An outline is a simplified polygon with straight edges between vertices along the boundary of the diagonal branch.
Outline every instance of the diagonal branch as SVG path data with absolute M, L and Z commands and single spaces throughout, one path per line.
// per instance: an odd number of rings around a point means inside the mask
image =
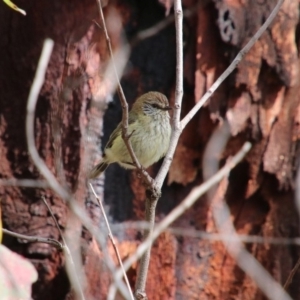
M 162 166 L 159 173 L 156 178 L 157 185 L 161 187 L 164 180 L 166 176 L 173 158 L 179 137 L 181 132 L 195 115 L 198 111 L 205 103 L 217 89 L 221 84 L 233 71 L 240 62 L 245 55 L 251 48 L 254 44 L 260 37 L 274 19 L 283 3 L 284 0 L 279 0 L 271 13 L 264 23 L 255 34 L 238 54 L 233 61 L 229 66 L 223 73 L 214 83 L 209 89 L 197 103 L 181 121 L 180 124 L 176 124 L 175 131 L 172 136 L 171 143 L 170 147 L 167 153 Z M 175 107 L 177 110 L 176 106 L 181 104 L 175 102 Z M 180 40 L 176 38 L 176 44 Z M 176 9 L 175 7 L 175 13 L 178 13 Z M 174 4 L 175 5 L 178 1 L 175 1 Z M 178 65 L 176 70 L 178 71 Z
M 160 234 L 162 232 L 179 217 L 188 209 L 205 193 L 223 178 L 228 175 L 231 170 L 242 160 L 251 148 L 251 144 L 248 142 L 246 142 L 238 153 L 223 167 L 213 176 L 208 180 L 199 186 L 194 188 L 185 199 L 164 218 L 155 228 L 151 236 L 150 236 L 139 245 L 135 253 L 131 256 L 124 262 L 124 266 L 125 270 L 128 270 L 132 264 L 136 262 L 147 250 L 151 246 L 153 242 Z M 116 275 L 118 279 L 122 276 L 122 271 L 119 269 Z
M 224 200 L 224 198 L 228 185 L 228 178 L 224 178 L 218 188 L 212 201 L 213 203 L 212 207 L 214 220 L 219 233 L 224 234 L 231 234 L 235 239 L 230 242 L 222 240 L 223 243 L 228 253 L 233 257 L 237 264 L 256 284 L 269 299 L 280 300 L 290 300 L 292 299 L 284 290 L 278 282 L 276 282 L 263 266 L 255 259 L 255 257 L 246 250 L 240 240 L 232 222 L 230 212 L 228 207 Z
M 181 129 L 183 130 L 190 121 L 198 111 L 205 103 L 211 96 L 226 78 L 230 75 L 240 62 L 246 54 L 247 54 L 254 44 L 261 36 L 267 28 L 271 23 L 277 14 L 284 1 L 285 0 L 279 0 L 271 13 L 264 23 L 254 35 L 242 49 L 238 54 L 233 61 L 229 66 L 223 73 L 214 83 L 209 89 L 197 103 L 181 121 Z
M 90 182 L 90 186 L 93 193 L 97 200 L 103 215 L 105 220 L 106 226 L 108 230 L 108 236 L 111 241 L 112 244 L 118 260 L 121 268 L 122 268 L 124 278 L 130 294 L 131 299 L 134 300 L 134 296 L 133 296 L 128 278 L 125 270 L 123 265 L 121 257 L 112 233 L 107 217 L 103 206 L 102 202 L 96 193 L 94 189 L 92 184 Z

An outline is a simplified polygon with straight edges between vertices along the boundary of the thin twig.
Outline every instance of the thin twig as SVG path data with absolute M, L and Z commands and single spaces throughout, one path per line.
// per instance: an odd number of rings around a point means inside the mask
M 89 184 L 91 188 L 91 189 L 97 200 L 101 210 L 104 217 L 105 222 L 108 230 L 108 236 L 112 244 L 118 260 L 121 268 L 123 270 L 123 274 L 126 283 L 132 300 L 134 300 L 134 297 L 131 288 L 126 272 L 124 268 L 120 254 L 115 241 L 109 224 L 102 202 L 96 193 L 91 183 Z
M 85 297 L 82 289 L 82 285 L 79 279 L 75 265 L 71 252 L 64 237 L 57 220 L 55 217 L 50 205 L 48 203 L 45 198 L 46 197 L 42 197 L 42 199 L 48 210 L 58 230 L 64 245 L 64 252 L 70 263 L 71 268 L 72 268 L 71 272 L 67 272 L 70 279 L 70 281 L 74 283 L 74 290 L 75 288 L 77 294 L 81 295 L 81 299 L 85 299 Z
M 136 250 L 136 252 L 132 255 L 124 262 L 123 262 L 125 270 L 128 270 L 133 263 L 135 263 L 152 244 L 155 239 L 171 224 L 188 209 L 205 193 L 212 187 L 217 183 L 224 177 L 228 175 L 231 170 L 242 160 L 251 148 L 251 144 L 248 142 L 246 142 L 241 149 L 233 158 L 213 176 L 208 180 L 199 186 L 194 188 L 185 199 L 164 218 L 155 228 L 151 236 L 141 243 Z M 116 276 L 119 279 L 123 275 L 122 271 L 118 269 Z
M 300 267 L 300 259 L 299 257 L 295 265 L 289 275 L 283 287 L 286 291 L 287 290 L 292 282 L 293 278 L 299 269 Z
M 16 186 L 21 187 L 36 188 L 40 188 L 44 189 L 49 188 L 49 186 L 47 182 L 43 180 L 25 179 L 0 179 L 0 185 L 3 186 Z
M 175 21 L 175 16 L 173 15 L 168 15 L 168 16 L 154 25 L 146 29 L 139 31 L 133 38 L 130 42 L 131 46 L 132 47 L 133 47 L 138 43 L 153 36 L 157 34 Z M 205 0 L 200 2 L 198 1 L 193 7 L 189 8 L 183 10 L 183 16 L 184 18 L 188 18 L 190 17 L 194 14 L 201 8 L 205 6 L 209 3 L 210 0 Z
M 125 97 L 118 75 L 115 64 L 110 39 L 108 34 L 105 20 L 101 3 L 101 0 L 97 0 L 98 7 L 102 28 L 104 32 L 105 37 L 110 58 L 112 63 L 116 81 L 117 81 L 117 90 L 121 104 L 122 108 L 122 137 L 130 155 L 133 162 L 138 170 L 142 175 L 144 179 L 146 184 L 154 189 L 155 189 L 154 181 L 145 169 L 141 165 L 138 160 L 135 154 L 130 141 L 130 137 L 131 133 L 128 132 L 128 104 Z
M 56 219 L 52 210 L 50 206 L 46 200 L 45 197 L 42 197 L 42 199 L 44 203 L 48 209 L 48 211 L 49 211 L 52 218 L 53 219 L 56 226 L 58 230 L 62 240 L 65 245 L 66 245 L 66 241 L 65 240 L 62 232 L 58 223 L 57 219 Z
M 31 243 L 44 243 L 49 244 L 55 247 L 60 250 L 63 250 L 64 246 L 60 242 L 56 240 L 51 238 L 47 238 L 36 236 L 30 236 L 13 232 L 3 228 L 2 231 L 6 234 L 22 240 L 26 240 Z
M 36 105 L 41 87 L 44 81 L 46 70 L 53 46 L 53 41 L 47 38 L 44 43 L 43 50 L 38 65 L 34 80 L 33 81 L 27 103 L 26 127 L 27 143 L 30 156 L 34 164 L 45 179 L 54 192 L 67 203 L 72 211 L 79 219 L 95 238 L 99 244 L 103 247 L 103 251 L 105 258 L 105 262 L 114 277 L 114 280 L 123 296 L 127 299 L 127 289 L 124 283 L 115 276 L 115 265 L 105 249 L 105 242 L 100 232 L 93 224 L 87 215 L 86 212 L 81 209 L 72 196 L 65 188 L 61 186 L 55 177 L 48 168 L 44 161 L 43 161 L 39 155 L 35 145 L 34 130 L 34 121 Z

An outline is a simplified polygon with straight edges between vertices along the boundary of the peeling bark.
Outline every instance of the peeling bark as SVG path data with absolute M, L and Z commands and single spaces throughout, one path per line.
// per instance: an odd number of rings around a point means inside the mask
M 109 60 L 102 31 L 92 20 L 98 20 L 95 1 L 82 1 L 62 2 L 57 0 L 50 2 L 40 1 L 17 3 L 28 12 L 25 18 L 6 8 L 0 11 L 0 54 L 2 58 L 0 62 L 0 147 L 1 155 L 0 178 L 41 178 L 28 155 L 24 128 L 25 122 L 26 102 L 44 37 L 54 38 L 55 46 L 47 72 L 47 77 L 38 101 L 35 124 L 36 144 L 48 167 L 73 194 L 77 202 L 89 212 L 94 221 L 102 227 L 102 216 L 86 186 L 86 173 L 101 156 L 101 148 L 121 118 L 121 108 L 118 100 L 111 90 L 111 82 L 103 77 Z M 226 198 L 238 233 L 280 237 L 294 237 L 299 235 L 298 218 L 294 204 L 294 180 L 299 161 L 300 114 L 299 95 L 298 27 L 299 23 L 298 0 L 285 1 L 278 16 L 234 72 L 221 86 L 183 132 L 157 210 L 157 222 L 179 204 L 192 188 L 202 182 L 202 166 L 203 152 L 214 130 L 225 120 L 229 122 L 231 137 L 221 157 L 216 158 L 222 163 L 239 149 L 245 140 L 250 140 L 254 146 L 245 160 L 231 172 Z M 265 299 L 251 279 L 238 268 L 234 260 L 228 256 L 221 242 L 164 233 L 155 243 L 152 252 L 147 288 L 148 299 Z M 232 59 L 257 30 L 275 5 L 276 0 L 258 1 L 231 1 L 215 0 L 196 8 L 196 12 L 184 20 L 185 55 L 183 116 L 187 113 L 225 69 Z M 59 239 L 59 232 L 41 200 L 42 196 L 50 203 L 61 227 L 75 236 L 73 241 L 82 258 L 88 284 L 85 289 L 88 299 L 105 298 L 112 278 L 103 260 L 103 254 L 93 239 L 71 214 L 63 202 L 50 190 L 0 186 L 0 194 L 4 227 L 17 232 Z M 151 37 L 134 43 L 122 79 L 122 84 L 130 105 L 138 95 L 150 90 L 157 90 L 166 94 L 172 103 L 174 96 L 175 72 L 175 27 L 171 24 Z M 103 177 L 96 182 L 97 191 L 104 200 L 111 222 L 124 224 L 143 219 L 145 189 L 135 171 L 130 172 L 111 165 Z M 162 20 L 171 8 L 172 1 L 150 1 L 109 1 L 105 8 L 113 49 L 123 49 L 125 39 L 130 43 L 139 31 L 150 27 Z M 39 280 L 34 287 L 33 299 L 73 299 L 64 266 L 64 256 L 51 246 L 42 244 L 28 244 L 5 236 L 4 244 L 33 261 L 39 272 Z M 299 257 L 299 249 L 294 246 L 259 244 L 247 244 L 247 248 L 282 285 Z M 178 227 L 216 232 L 211 216 L 210 199 L 206 195 L 173 224 Z M 123 259 L 134 253 L 141 236 L 141 231 L 124 229 L 114 233 Z M 288 291 L 293 299 L 299 299 L 299 276 L 298 271 Z M 137 267 L 136 263 L 128 272 L 130 284 L 134 286 Z M 194 8 L 196 1 L 184 1 L 185 8 Z M 149 172 L 155 176 L 159 164 L 150 168 Z M 114 258 L 112 249 L 108 246 L 109 251 Z

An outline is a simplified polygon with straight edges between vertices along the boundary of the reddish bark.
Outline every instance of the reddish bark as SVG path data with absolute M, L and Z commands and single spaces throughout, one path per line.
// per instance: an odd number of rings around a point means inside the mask
M 70 189 L 81 206 L 85 206 L 96 222 L 102 218 L 86 188 L 86 173 L 94 162 L 101 157 L 99 138 L 103 130 L 103 145 L 121 117 L 121 110 L 117 96 L 110 102 L 110 83 L 103 76 L 108 60 L 106 45 L 101 29 L 92 22 L 98 15 L 95 1 L 54 1 L 50 2 L 38 1 L 17 3 L 28 12 L 26 18 L 4 7 L 0 12 L 0 57 L 0 82 L 1 86 L 0 121 L 1 178 L 41 178 L 28 156 L 24 127 L 26 102 L 44 37 L 54 38 L 55 45 L 44 86 L 40 95 L 36 115 L 36 145 L 51 171 Z M 295 171 L 297 167 L 300 116 L 299 99 L 299 66 L 297 50 L 299 39 L 296 29 L 299 23 L 297 0 L 285 1 L 279 16 L 246 56 L 235 72 L 221 86 L 208 103 L 194 118 L 181 137 L 157 211 L 157 221 L 183 200 L 192 187 L 202 182 L 201 177 L 203 152 L 214 130 L 225 117 L 229 121 L 231 137 L 220 160 L 236 153 L 245 140 L 251 139 L 253 147 L 246 159 L 231 174 L 226 198 L 239 233 L 265 236 L 294 237 L 299 235 L 297 214 L 294 205 L 293 194 Z M 148 278 L 147 291 L 149 299 L 265 299 L 257 287 L 226 253 L 222 243 L 164 233 L 154 244 Z M 195 104 L 259 27 L 275 5 L 275 1 L 227 1 L 215 0 L 197 8 L 196 13 L 184 21 L 185 55 L 183 116 Z M 43 195 L 51 205 L 61 227 L 77 234 L 74 247 L 81 247 L 87 282 L 86 293 L 89 298 L 105 298 L 112 278 L 104 263 L 102 252 L 91 238 L 72 217 L 64 203 L 50 190 L 0 186 L 4 226 L 17 232 L 44 236 L 59 239 L 59 234 L 41 199 Z M 151 90 L 158 90 L 165 93 L 173 102 L 175 75 L 175 31 L 172 23 L 154 36 L 134 44 L 122 81 L 125 93 L 130 103 L 141 93 Z M 145 191 L 136 172 L 125 171 L 116 166 L 110 166 L 105 175 L 105 181 L 99 180 L 98 192 L 103 196 L 111 221 L 118 223 L 143 219 Z M 38 299 L 64 299 L 71 296 L 62 253 L 48 245 L 23 243 L 5 236 L 4 244 L 34 261 L 39 273 L 39 281 L 35 284 L 33 298 Z M 123 48 L 123 35 L 131 41 L 140 30 L 150 27 L 166 17 L 162 2 L 168 10 L 172 1 L 110 1 L 105 8 L 114 49 Z M 299 250 L 294 246 L 250 244 L 246 247 L 282 285 L 299 256 Z M 173 224 L 188 229 L 215 231 L 207 198 L 204 197 Z M 134 252 L 141 235 L 136 229 L 115 232 L 122 258 L 127 257 Z M 299 274 L 297 273 L 288 291 L 293 299 L 299 299 Z M 134 286 L 137 264 L 128 271 L 130 283 Z M 186 7 L 191 8 L 195 5 L 194 1 L 183 1 Z M 157 165 L 149 170 L 155 175 Z

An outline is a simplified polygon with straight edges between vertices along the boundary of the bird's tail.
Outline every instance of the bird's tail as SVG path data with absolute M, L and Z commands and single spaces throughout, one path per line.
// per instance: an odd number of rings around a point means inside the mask
M 103 172 L 105 171 L 108 166 L 108 164 L 104 161 L 101 162 L 94 167 L 93 168 L 90 172 L 89 175 L 89 179 L 93 179 L 97 177 Z

